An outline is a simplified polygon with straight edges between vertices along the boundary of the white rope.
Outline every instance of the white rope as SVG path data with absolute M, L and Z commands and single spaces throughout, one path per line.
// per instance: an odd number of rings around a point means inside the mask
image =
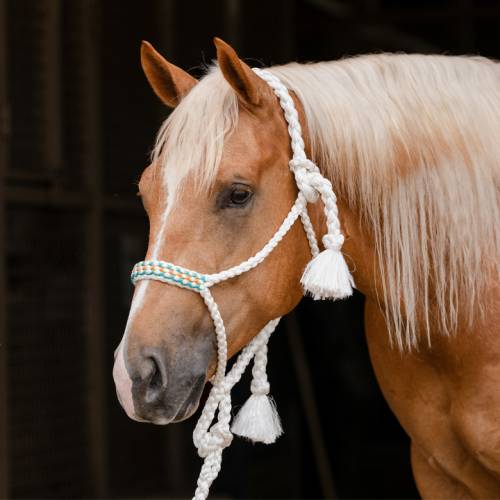
M 262 348 L 266 348 L 270 336 L 280 321 L 280 317 L 269 322 L 261 331 L 243 350 L 228 374 L 219 381 L 214 380 L 214 384 L 198 422 L 193 433 L 193 440 L 200 456 L 205 459 L 197 483 L 197 487 L 193 499 L 198 500 L 204 500 L 208 495 L 210 486 L 220 470 L 223 449 L 231 444 L 233 436 L 230 429 L 231 408 L 230 391 L 239 380 L 250 362 Z M 265 381 L 256 382 L 256 389 L 267 393 L 269 389 L 265 367 L 267 359 L 262 359 L 262 353 L 255 369 L 257 375 L 263 377 Z M 207 289 L 208 294 L 202 293 L 207 304 L 216 304 Z M 218 409 L 217 422 L 211 427 L 215 414 Z
M 330 181 L 321 175 L 318 167 L 306 157 L 299 116 L 292 98 L 286 88 L 277 77 L 265 70 L 254 68 L 254 72 L 268 83 L 278 97 L 285 116 L 291 141 L 293 156 L 289 163 L 296 180 L 299 189 L 310 203 L 315 203 L 319 193 L 325 206 L 325 211 L 327 218 L 328 233 L 323 239 L 323 243 L 326 248 L 341 249 L 344 239 L 341 231 L 335 195 Z
M 196 291 L 202 296 L 213 322 L 217 348 L 217 365 L 216 372 L 211 381 L 213 386 L 193 432 L 193 440 L 199 454 L 204 460 L 197 483 L 194 500 L 206 500 L 210 487 L 220 471 L 223 450 L 231 444 L 234 433 L 256 441 L 271 443 L 282 433 L 281 424 L 274 404 L 269 395 L 269 382 L 267 378 L 267 342 L 281 319 L 271 320 L 242 351 L 230 371 L 226 374 L 227 360 L 227 338 L 224 323 L 217 305 L 210 291 L 210 287 L 249 271 L 259 265 L 274 249 L 300 217 L 308 240 L 313 259 L 306 269 L 302 281 L 306 290 L 312 289 L 314 295 L 320 297 L 339 297 L 348 295 L 353 283 L 340 251 L 343 242 L 335 196 L 330 182 L 322 176 L 317 166 L 306 157 L 299 118 L 294 103 L 285 86 L 273 75 L 266 70 L 254 69 L 255 73 L 269 84 L 277 96 L 287 122 L 293 155 L 288 165 L 293 173 L 299 190 L 297 199 L 280 227 L 260 251 L 242 263 L 215 274 L 203 274 L 161 261 L 147 261 L 136 264 L 132 273 L 132 283 L 145 279 L 152 279 Z M 251 386 L 252 395 L 242 408 L 231 425 L 231 391 L 253 358 L 254 364 L 252 372 L 253 378 Z M 307 212 L 307 203 L 315 203 L 320 196 L 323 203 L 327 220 L 327 233 L 322 240 L 326 250 L 320 253 L 313 226 Z M 304 279 L 311 265 L 313 278 L 309 288 L 304 283 Z M 316 261 L 320 262 L 320 266 L 314 266 Z
M 316 257 L 320 252 L 317 242 L 316 235 L 309 216 L 307 210 L 307 205 L 301 213 L 301 219 L 303 226 L 305 232 L 308 240 L 312 256 Z
M 208 286 L 230 279 L 249 271 L 261 263 L 273 250 L 283 238 L 293 225 L 299 216 L 303 216 L 306 211 L 306 206 L 307 202 L 301 192 L 298 193 L 297 199 L 280 227 L 273 236 L 259 252 L 247 260 L 240 264 L 223 271 L 215 274 L 207 275 L 208 281 Z

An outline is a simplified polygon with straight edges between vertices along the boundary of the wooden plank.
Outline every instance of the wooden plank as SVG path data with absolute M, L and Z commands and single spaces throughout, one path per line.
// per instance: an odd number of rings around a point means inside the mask
M 256 66 L 260 66 L 258 61 L 262 60 L 267 65 L 272 65 L 286 63 L 293 57 L 295 52 L 294 41 L 294 29 L 295 3 L 288 0 L 277 0 L 270 2 L 266 0 L 255 0 L 251 2 L 241 2 L 238 14 L 241 21 L 237 27 L 239 44 L 237 48 L 241 57 L 248 57 L 251 64 L 257 62 Z M 259 27 L 257 37 L 255 26 Z M 265 10 L 266 16 L 261 15 Z
M 332 473 L 332 468 L 325 443 L 325 439 L 320 420 L 315 396 L 314 395 L 314 389 L 301 335 L 295 313 L 292 313 L 285 317 L 285 325 L 290 347 L 292 360 L 295 370 L 298 384 L 298 388 L 305 415 L 310 436 L 312 449 L 316 464 L 318 476 L 324 498 L 328 498 L 333 499 L 337 498 Z
M 89 194 L 90 204 L 86 219 L 86 272 L 87 280 L 85 284 L 86 299 L 87 353 L 86 351 L 88 385 L 89 389 L 87 406 L 89 429 L 90 466 L 94 490 L 93 495 L 100 498 L 108 498 L 106 422 L 106 397 L 105 382 L 111 375 L 106 372 L 105 353 L 103 303 L 104 298 L 103 293 L 103 214 L 101 140 L 100 97 L 99 37 L 97 36 L 98 16 L 100 12 L 98 0 L 82 0 L 78 14 L 80 35 L 82 39 L 82 50 L 81 59 L 85 77 L 82 83 L 84 89 L 83 98 L 84 102 L 82 119 L 84 139 L 83 164 L 86 188 Z
M 9 448 L 8 433 L 7 366 L 7 345 L 6 290 L 6 281 L 5 264 L 6 260 L 5 229 L 5 201 L 4 190 L 8 156 L 9 111 L 7 99 L 7 50 L 6 29 L 7 25 L 6 18 L 6 0 L 0 0 L 0 240 L 1 244 L 0 259 L 0 498 L 9 498 L 8 452 Z
M 391 25 L 388 21 L 393 21 L 395 10 L 391 9 L 380 11 L 377 16 L 370 14 L 366 16 L 356 8 L 351 5 L 334 0 L 307 0 L 307 3 L 317 8 L 333 18 L 356 22 L 358 34 L 362 34 L 366 39 L 378 44 L 379 43 L 386 45 L 388 49 L 431 53 L 438 51 L 437 47 L 422 38 L 401 31 Z
M 176 15 L 175 0 L 156 0 L 155 7 L 156 17 L 158 20 L 158 40 L 160 49 L 167 59 L 174 59 L 175 57 L 176 42 L 175 38 L 176 32 Z M 158 106 L 161 110 L 164 106 Z
M 240 28 L 241 12 L 241 0 L 224 0 L 225 22 L 225 35 L 229 44 L 230 43 L 238 51 L 241 43 L 240 36 L 241 32 Z
M 15 187 L 9 186 L 4 189 L 3 197 L 9 205 L 36 206 L 46 207 L 84 209 L 88 206 L 88 198 L 82 193 L 68 192 L 56 190 L 52 190 L 24 187 Z
M 473 20 L 498 17 L 500 14 L 500 4 L 493 2 L 489 5 L 477 5 L 470 1 L 463 9 L 460 4 L 451 8 L 448 6 L 429 6 L 422 7 L 411 5 L 405 7 L 403 1 L 400 5 L 380 11 L 380 19 L 392 22 L 406 21 L 410 20 L 414 22 L 434 21 L 441 22 L 452 22 L 461 17 L 465 16 Z
M 4 199 L 8 205 L 16 205 L 57 208 L 82 209 L 87 209 L 91 207 L 92 201 L 85 192 L 80 192 L 68 191 L 60 189 L 53 189 L 49 190 L 41 188 L 36 188 L 20 186 L 6 186 L 3 191 Z M 132 197 L 105 195 L 102 199 L 103 208 L 106 212 L 124 214 L 139 214 L 144 212 L 140 202 L 136 199 Z
M 44 108 L 43 113 L 45 130 L 44 159 L 44 166 L 53 174 L 62 168 L 63 161 L 62 130 L 62 102 L 61 57 L 61 13 L 62 5 L 61 0 L 44 0 L 44 35 L 42 39 L 44 44 L 41 54 L 44 59 L 43 63 L 45 86 L 45 93 L 43 101 Z
M 465 16 L 472 19 L 491 18 L 500 16 L 500 5 L 494 1 L 489 5 L 480 5 L 471 1 L 458 0 L 454 8 L 441 4 L 418 5 L 414 3 L 399 2 L 393 6 L 383 6 L 380 0 L 363 0 L 362 9 L 354 2 L 349 2 L 337 0 L 305 0 L 309 4 L 318 7 L 334 17 L 341 19 L 355 20 L 360 23 L 380 23 L 408 21 L 416 22 L 435 21 L 443 22 L 448 21 L 452 22 L 458 18 Z

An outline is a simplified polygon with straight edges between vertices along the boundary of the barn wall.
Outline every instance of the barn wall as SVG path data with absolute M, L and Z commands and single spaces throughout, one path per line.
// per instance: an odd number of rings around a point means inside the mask
M 191 494 L 200 463 L 191 446 L 192 420 L 163 428 L 128 421 L 117 401 L 111 374 L 114 350 L 123 332 L 132 292 L 128 277 L 132 265 L 144 256 L 148 226 L 134 185 L 146 165 L 156 130 L 168 112 L 151 92 L 141 72 L 138 59 L 140 40 L 149 39 L 171 60 L 199 77 L 215 55 L 211 39 L 215 34 L 232 43 L 249 62 L 269 64 L 337 58 L 347 54 L 385 50 L 429 52 L 476 53 L 499 58 L 500 6 L 486 1 L 300 0 L 243 0 L 122 2 L 113 0 L 0 0 L 0 242 L 0 398 L 0 498 L 173 498 Z M 331 492 L 340 497 L 417 498 L 409 466 L 408 440 L 384 402 L 371 370 L 363 337 L 363 298 L 359 295 L 341 304 L 316 304 L 304 300 L 289 326 L 283 325 L 271 341 L 270 375 L 287 434 L 274 447 L 253 447 L 238 441 L 226 452 L 223 473 L 214 487 L 217 495 L 238 498 L 319 498 Z M 246 383 L 235 391 L 235 404 L 241 404 L 247 396 Z

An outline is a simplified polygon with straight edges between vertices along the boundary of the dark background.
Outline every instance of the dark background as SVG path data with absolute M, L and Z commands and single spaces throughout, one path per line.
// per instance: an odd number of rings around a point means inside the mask
M 19 498 L 121 498 L 180 497 L 192 494 L 200 464 L 190 440 L 195 420 L 162 428 L 129 421 L 117 402 L 111 376 L 113 351 L 122 335 L 131 295 L 128 278 L 131 266 L 145 254 L 147 222 L 136 195 L 135 183 L 146 164 L 156 131 L 167 113 L 148 87 L 139 67 L 140 39 L 148 39 L 173 62 L 199 76 L 203 65 L 215 57 L 211 37 L 220 35 L 252 63 L 276 64 L 291 61 L 329 60 L 353 54 L 380 51 L 500 55 L 500 2 L 481 0 L 216 0 L 197 1 L 0 0 L 0 238 L 2 242 L 0 264 L 0 496 Z M 237 440 L 225 453 L 222 472 L 213 489 L 214 495 L 237 498 L 418 498 L 410 472 L 408 440 L 382 398 L 370 367 L 363 332 L 362 297 L 336 304 L 305 301 L 271 340 L 270 378 L 286 432 L 275 446 L 250 445 Z M 244 382 L 235 395 L 236 405 L 244 402 L 249 386 Z

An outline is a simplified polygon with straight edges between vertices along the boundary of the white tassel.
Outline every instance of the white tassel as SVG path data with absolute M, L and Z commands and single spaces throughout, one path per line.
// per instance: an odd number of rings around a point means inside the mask
M 274 400 L 266 394 L 252 394 L 240 410 L 234 420 L 231 429 L 234 434 L 248 439 L 254 442 L 260 442 L 268 444 L 274 443 L 283 432 L 281 423 Z
M 301 282 L 305 291 L 310 293 L 315 300 L 325 299 L 327 298 L 340 299 L 348 297 L 353 294 L 354 281 L 343 255 L 339 249 L 327 248 L 315 257 L 307 266 L 301 279 Z
M 254 442 L 261 442 L 267 444 L 274 443 L 283 432 L 280 419 L 274 401 L 269 395 L 270 388 L 266 373 L 267 363 L 267 341 L 255 352 L 254 365 L 252 370 L 253 378 L 251 385 L 252 394 L 240 410 L 233 422 L 231 430 L 234 434 L 248 439 Z

